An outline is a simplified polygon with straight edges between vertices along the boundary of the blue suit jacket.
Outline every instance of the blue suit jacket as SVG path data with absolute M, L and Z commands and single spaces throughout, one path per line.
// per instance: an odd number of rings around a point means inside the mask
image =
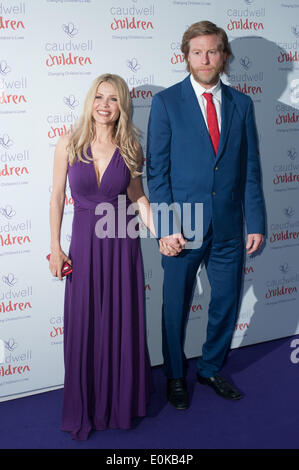
M 261 187 L 258 142 L 253 105 L 251 98 L 221 83 L 222 96 L 221 115 L 221 131 L 218 151 L 215 157 L 210 137 L 196 96 L 188 75 L 186 79 L 156 94 L 153 99 L 148 128 L 147 177 L 150 203 L 166 204 L 189 202 L 192 208 L 192 224 L 194 220 L 195 202 L 203 202 L 203 236 L 207 231 L 212 219 L 214 236 L 220 241 L 243 235 L 243 214 L 245 216 L 248 233 L 265 233 L 265 219 L 263 195 Z M 168 235 L 156 226 L 158 237 Z M 169 233 L 175 232 L 178 228 L 173 228 Z

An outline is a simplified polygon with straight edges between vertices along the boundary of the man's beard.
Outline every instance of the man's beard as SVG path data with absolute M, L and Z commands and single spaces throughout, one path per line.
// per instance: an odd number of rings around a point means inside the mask
M 220 77 L 220 73 L 222 72 L 222 68 L 212 68 L 210 72 L 209 73 L 205 72 L 201 72 L 200 70 L 196 69 L 195 69 L 189 65 L 190 71 L 196 81 L 201 84 L 206 85 L 216 85 Z

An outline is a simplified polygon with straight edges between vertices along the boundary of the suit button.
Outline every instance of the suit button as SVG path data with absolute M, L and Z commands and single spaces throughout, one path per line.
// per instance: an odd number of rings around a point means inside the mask
M 214 169 L 216 172 L 218 169 L 217 165 Z
M 216 192 L 212 192 L 212 196 L 215 196 L 216 194 Z

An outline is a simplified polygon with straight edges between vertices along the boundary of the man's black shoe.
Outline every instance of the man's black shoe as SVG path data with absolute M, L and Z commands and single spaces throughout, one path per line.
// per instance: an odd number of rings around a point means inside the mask
M 187 390 L 186 382 L 184 378 L 180 378 L 178 379 L 168 379 L 167 386 L 167 398 L 170 403 L 176 408 L 180 410 L 186 410 L 189 406 L 189 402 Z
M 233 386 L 222 377 L 220 375 L 216 375 L 213 377 L 207 378 L 200 376 L 197 372 L 197 378 L 198 382 L 204 385 L 207 385 L 213 388 L 217 394 L 227 399 L 234 400 L 238 400 L 242 398 L 242 394 Z

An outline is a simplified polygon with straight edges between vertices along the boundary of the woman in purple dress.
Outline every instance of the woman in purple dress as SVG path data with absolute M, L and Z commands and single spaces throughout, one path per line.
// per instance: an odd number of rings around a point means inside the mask
M 54 155 L 53 186 L 50 207 L 51 245 L 50 269 L 53 275 L 62 280 L 61 270 L 63 263 L 68 260 L 74 270 L 66 277 L 64 312 L 64 351 L 65 373 L 63 405 L 62 430 L 70 432 L 73 439 L 86 440 L 92 429 L 101 430 L 108 428 L 129 429 L 132 417 L 145 416 L 152 384 L 145 329 L 144 280 L 137 220 L 134 211 L 129 210 L 131 202 L 135 204 L 141 218 L 152 233 L 155 234 L 150 206 L 142 188 L 141 177 L 142 156 L 136 130 L 131 121 L 131 101 L 128 88 L 124 80 L 117 75 L 105 74 L 95 79 L 86 97 L 83 113 L 73 131 L 59 139 Z M 64 206 L 66 180 L 68 175 L 74 206 L 71 243 L 68 257 L 62 250 L 60 244 L 60 232 Z

